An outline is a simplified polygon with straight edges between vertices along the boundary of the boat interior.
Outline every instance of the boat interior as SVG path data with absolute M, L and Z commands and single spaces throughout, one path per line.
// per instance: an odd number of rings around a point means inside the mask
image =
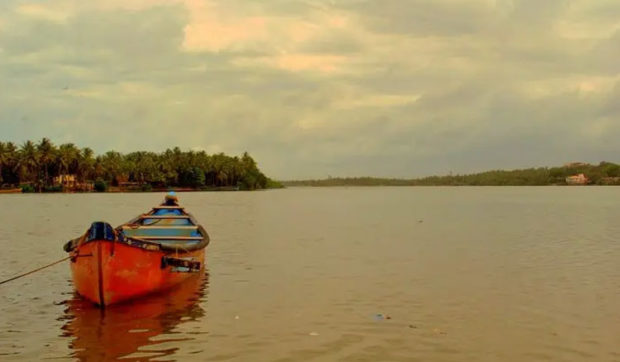
M 182 207 L 169 205 L 162 205 L 153 208 L 151 212 L 141 215 L 129 222 L 118 227 L 126 237 L 144 240 L 157 243 L 163 246 L 180 247 L 188 247 L 195 246 L 202 243 L 205 238 L 204 232 L 202 228 L 190 214 L 186 213 Z

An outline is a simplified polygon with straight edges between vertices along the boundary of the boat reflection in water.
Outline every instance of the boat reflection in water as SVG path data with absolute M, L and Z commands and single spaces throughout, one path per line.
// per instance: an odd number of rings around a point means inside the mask
M 71 356 L 81 361 L 104 361 L 122 359 L 122 361 L 147 361 L 173 355 L 179 348 L 170 346 L 193 338 L 174 338 L 173 330 L 180 324 L 201 319 L 206 313 L 199 303 L 206 299 L 208 284 L 208 274 L 201 273 L 164 293 L 152 295 L 129 302 L 110 307 L 104 310 L 98 308 L 92 303 L 76 295 L 66 302 L 68 307 L 62 318 L 67 321 L 63 326 L 63 336 L 72 338 L 68 347 L 74 351 Z M 171 335 L 170 339 L 160 335 Z

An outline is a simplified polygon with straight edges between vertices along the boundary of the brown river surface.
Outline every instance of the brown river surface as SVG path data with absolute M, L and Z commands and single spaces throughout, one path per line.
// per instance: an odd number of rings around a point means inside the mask
M 300 361 L 620 361 L 620 187 L 397 187 L 353 188 L 295 188 L 258 192 L 180 193 L 180 202 L 208 229 L 212 240 L 207 252 L 207 275 L 167 293 L 100 311 L 82 300 L 72 291 L 68 262 L 0 286 L 0 361 Z M 105 220 L 115 226 L 161 202 L 163 193 L 81 194 L 0 195 L 0 280 L 64 257 L 63 242 L 84 232 L 93 220 Z

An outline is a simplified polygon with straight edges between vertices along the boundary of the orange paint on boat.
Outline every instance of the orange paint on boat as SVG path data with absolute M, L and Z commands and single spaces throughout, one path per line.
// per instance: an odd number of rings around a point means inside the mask
M 101 306 L 113 304 L 152 293 L 156 291 L 164 290 L 182 282 L 196 274 L 187 272 L 176 272 L 172 266 L 161 267 L 162 257 L 166 255 L 182 258 L 190 257 L 204 264 L 204 249 L 181 253 L 167 253 L 160 251 L 147 250 L 117 242 L 105 240 L 94 240 L 80 245 L 71 253 L 75 260 L 71 262 L 71 269 L 75 288 L 79 294 Z

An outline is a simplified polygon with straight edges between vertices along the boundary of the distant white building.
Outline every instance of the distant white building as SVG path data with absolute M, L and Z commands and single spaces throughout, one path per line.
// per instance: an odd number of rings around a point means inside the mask
M 77 179 L 76 175 L 72 174 L 62 174 L 58 176 L 53 178 L 53 183 L 56 185 L 62 185 L 64 188 L 71 189 L 75 188 L 77 184 Z
M 78 180 L 77 175 L 73 174 L 62 174 L 53 178 L 54 185 L 58 185 L 62 186 L 64 191 L 92 191 L 94 188 L 94 184 L 92 181 L 88 181 L 80 183 Z
M 581 174 L 570 176 L 566 178 L 566 183 L 569 185 L 586 185 L 589 181 L 587 177 L 582 173 Z

